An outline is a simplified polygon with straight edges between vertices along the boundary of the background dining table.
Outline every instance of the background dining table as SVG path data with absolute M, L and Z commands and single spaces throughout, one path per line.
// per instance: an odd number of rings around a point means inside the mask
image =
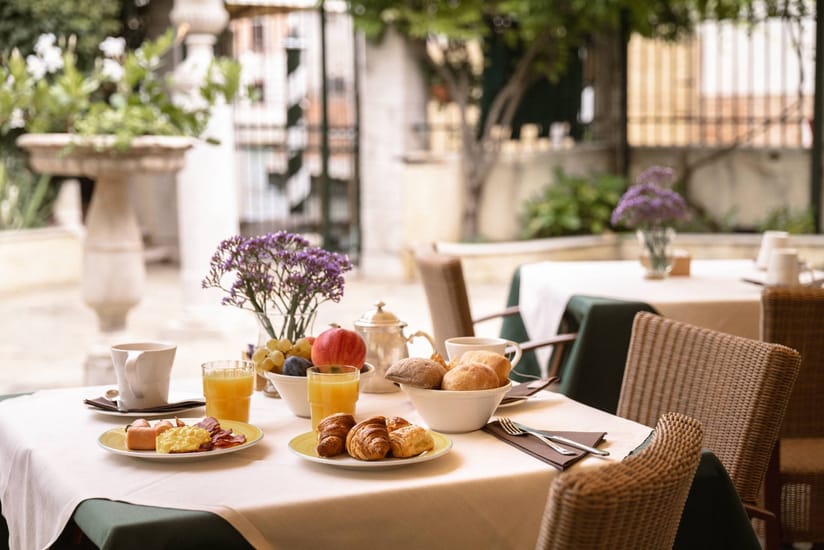
M 609 261 L 550 261 L 524 264 L 518 268 L 518 303 L 525 329 L 530 338 L 547 337 L 556 334 L 569 299 L 573 294 L 645 302 L 666 317 L 723 332 L 755 339 L 759 338 L 761 283 L 765 278 L 765 272 L 758 270 L 752 260 L 743 259 L 723 260 L 692 260 L 690 276 L 671 276 L 664 279 L 648 279 L 644 277 L 644 268 L 637 260 Z M 551 350 L 543 349 L 535 352 L 540 365 L 546 365 Z
M 150 544 L 185 548 L 233 538 L 256 548 L 379 547 L 408 548 L 433 547 L 530 547 L 534 546 L 551 481 L 560 471 L 483 431 L 448 435 L 454 447 L 438 459 L 385 469 L 369 467 L 350 469 L 313 462 L 289 449 L 289 440 L 311 430 L 309 419 L 295 417 L 281 400 L 254 394 L 250 422 L 264 431 L 260 443 L 237 452 L 189 462 L 148 460 L 111 454 L 97 444 L 99 435 L 132 419 L 96 412 L 83 404 L 83 399 L 100 396 L 106 387 L 83 387 L 45 390 L 0 401 L 0 509 L 9 526 L 11 548 L 43 548 L 53 543 L 72 519 L 101 548 L 141 548 Z M 607 432 L 601 447 L 612 454 L 607 459 L 589 455 L 570 467 L 584 470 L 622 459 L 648 437 L 651 428 L 588 407 L 557 393 L 541 392 L 528 401 L 503 410 L 516 420 L 542 428 L 570 431 Z M 402 416 L 415 423 L 424 423 L 404 393 L 361 394 L 357 411 L 358 420 L 376 414 Z M 199 380 L 177 380 L 172 389 L 176 395 L 200 396 Z M 119 532 L 135 516 L 144 519 L 136 531 Z M 191 421 L 203 415 L 202 407 L 187 415 Z

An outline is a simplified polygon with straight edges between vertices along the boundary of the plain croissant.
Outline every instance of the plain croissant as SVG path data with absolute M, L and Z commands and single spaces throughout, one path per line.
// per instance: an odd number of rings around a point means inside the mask
M 341 454 L 345 451 L 347 435 L 351 429 L 355 424 L 355 419 L 351 414 L 343 413 L 335 413 L 323 419 L 319 422 L 317 428 L 318 434 L 317 455 L 324 457 L 331 457 Z
M 349 455 L 360 460 L 380 460 L 387 456 L 391 448 L 385 417 L 381 416 L 374 416 L 362 421 L 354 426 L 349 432 L 346 438 L 346 449 Z

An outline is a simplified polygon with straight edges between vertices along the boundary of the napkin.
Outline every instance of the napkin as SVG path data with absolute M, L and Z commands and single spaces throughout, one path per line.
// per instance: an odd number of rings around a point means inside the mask
M 558 380 L 557 377 L 549 377 L 551 378 L 538 380 L 530 382 L 513 385 L 511 389 L 505 394 L 500 404 L 505 404 L 512 401 L 519 401 L 526 397 L 530 396 L 545 388 L 554 382 Z
M 485 425 L 482 429 L 509 444 L 559 469 L 564 470 L 590 453 L 586 451 L 560 445 L 576 452 L 571 455 L 563 455 L 556 452 L 533 436 L 526 435 L 520 436 L 512 436 L 504 432 L 497 420 Z M 583 443 L 590 446 L 595 446 L 603 440 L 607 432 L 578 432 L 554 431 L 552 433 Z
M 186 400 L 154 407 L 133 409 L 129 409 L 126 411 L 119 411 L 116 402 L 105 397 L 100 397 L 93 399 L 84 399 L 85 404 L 102 410 L 118 412 L 139 413 L 143 412 L 148 413 L 174 412 L 183 409 L 192 408 L 205 405 L 205 401 L 197 399 Z

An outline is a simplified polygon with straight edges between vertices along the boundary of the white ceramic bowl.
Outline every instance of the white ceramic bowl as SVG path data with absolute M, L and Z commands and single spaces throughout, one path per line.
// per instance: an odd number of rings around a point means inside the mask
M 401 388 L 409 397 L 415 407 L 429 428 L 439 432 L 458 433 L 470 432 L 482 428 L 488 421 L 511 386 L 511 381 L 505 385 L 494 389 L 469 391 L 451 391 L 432 389 L 423 389 L 401 384 Z
M 290 376 L 279 374 L 272 372 L 263 372 L 267 379 L 270 380 L 286 403 L 288 407 L 296 416 L 304 418 L 310 418 L 310 407 L 307 398 L 307 378 L 304 376 Z M 374 366 L 369 363 L 365 363 L 366 370 L 362 370 L 360 376 L 361 380 L 373 374 L 375 370 Z M 358 387 L 363 388 L 362 383 Z

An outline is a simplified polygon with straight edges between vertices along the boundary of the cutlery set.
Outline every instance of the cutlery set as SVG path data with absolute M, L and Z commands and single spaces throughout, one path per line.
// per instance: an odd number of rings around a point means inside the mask
M 560 454 L 565 455 L 571 455 L 576 453 L 559 445 L 559 443 L 568 447 L 576 448 L 600 456 L 609 456 L 609 451 L 603 450 L 560 436 L 551 433 L 545 430 L 538 430 L 514 421 L 507 417 L 498 417 L 498 421 L 502 429 L 508 434 L 513 436 L 530 435 L 535 437 Z

